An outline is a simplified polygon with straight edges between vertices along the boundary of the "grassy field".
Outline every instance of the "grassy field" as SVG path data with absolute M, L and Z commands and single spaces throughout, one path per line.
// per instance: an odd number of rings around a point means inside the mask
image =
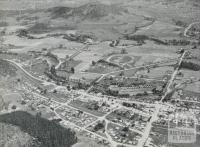
M 148 69 L 142 70 L 137 71 L 135 75 L 142 75 L 147 78 L 154 79 L 162 80 L 165 76 L 169 76 L 173 71 L 174 70 L 173 67 L 167 66 L 163 66 L 165 67 L 159 67 L 150 69 L 150 70 L 149 74 L 147 70 Z
M 200 82 L 194 82 L 196 83 L 188 84 L 184 89 L 186 90 L 195 92 L 200 93 Z

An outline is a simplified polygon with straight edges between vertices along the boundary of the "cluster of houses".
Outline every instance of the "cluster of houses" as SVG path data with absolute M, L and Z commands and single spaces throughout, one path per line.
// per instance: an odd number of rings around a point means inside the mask
M 65 120 L 72 122 L 77 125 L 81 127 L 85 126 L 96 120 L 97 118 L 91 115 L 87 114 L 80 110 L 75 109 L 65 106 L 67 107 L 62 107 L 57 109 L 56 112 Z
M 137 133 L 130 130 L 129 129 L 128 127 L 124 127 L 112 124 L 109 128 L 108 131 L 109 135 L 111 136 L 113 140 L 119 143 L 127 144 L 130 145 L 134 145 L 134 146 L 138 144 L 138 141 L 141 137 L 141 135 Z
M 129 110 L 121 109 L 117 110 L 114 111 L 114 112 L 109 115 L 108 115 L 107 119 L 110 120 L 115 123 L 121 124 L 123 126 L 127 126 L 133 129 L 134 129 L 138 130 L 142 132 L 144 129 L 147 123 L 150 119 L 150 117 L 144 116 Z

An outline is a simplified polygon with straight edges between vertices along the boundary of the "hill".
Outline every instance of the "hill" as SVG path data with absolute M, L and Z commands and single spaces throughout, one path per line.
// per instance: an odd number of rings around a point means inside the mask
M 34 116 L 26 112 L 21 111 L 17 111 L 8 114 L 0 115 L 0 122 L 7 124 L 10 124 L 19 127 L 23 132 L 27 133 L 31 136 L 37 139 L 37 141 L 39 144 L 40 145 L 36 147 L 70 147 L 77 142 L 77 139 L 74 132 L 73 132 L 69 129 L 64 128 L 62 127 L 58 124 L 52 121 L 50 121 L 40 117 L 39 115 Z
M 0 123 L 0 133 L 1 131 L 0 140 L 0 146 L 3 147 L 36 147 L 37 145 L 36 141 L 35 143 L 33 138 L 33 136 L 32 138 L 29 134 L 22 132 L 24 131 L 21 131 L 19 127 L 13 126 L 8 124 L 2 123 Z M 32 145 L 35 144 L 35 146 Z
M 192 23 L 200 20 L 199 14 L 200 12 L 198 0 L 125 0 L 117 0 L 113 1 L 109 0 L 99 0 L 96 2 L 92 2 L 89 0 L 78 0 L 74 1 L 66 0 L 60 0 L 57 2 L 51 3 L 52 0 L 47 0 L 46 7 L 40 7 L 36 9 L 32 9 L 27 6 L 27 10 L 20 11 L 14 10 L 0 11 L 0 19 L 4 20 L 1 25 L 24 27 L 28 32 L 35 34 L 44 34 L 53 33 L 64 34 L 64 31 L 72 30 L 80 34 L 88 35 L 89 34 L 96 37 L 101 41 L 121 39 L 125 35 L 131 34 L 153 36 L 160 38 L 164 38 L 168 37 L 175 38 L 179 38 L 183 36 L 182 33 L 185 27 Z M 5 16 L 10 19 L 4 19 Z M 25 0 L 19 0 L 22 2 Z
M 77 17 L 82 20 L 99 19 L 103 17 L 107 16 L 110 14 L 119 15 L 122 13 L 127 13 L 128 11 L 124 8 L 121 7 L 117 5 L 108 5 L 102 4 L 98 2 L 94 2 L 92 3 L 88 3 L 78 7 L 56 7 L 48 9 L 49 13 L 50 11 L 53 18 L 63 17 L 61 18 Z

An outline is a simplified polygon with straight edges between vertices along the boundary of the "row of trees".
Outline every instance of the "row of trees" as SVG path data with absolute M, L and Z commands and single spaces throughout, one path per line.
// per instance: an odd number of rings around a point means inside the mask
M 128 40 L 134 40 L 141 44 L 144 44 L 145 42 L 145 40 L 149 40 L 153 41 L 158 44 L 164 45 L 168 45 L 181 46 L 185 46 L 191 44 L 191 42 L 187 40 L 181 39 L 183 40 L 175 40 L 177 39 L 169 40 L 162 40 L 155 38 L 144 35 L 134 35 L 132 36 L 126 36 L 124 37 Z
M 199 71 L 200 69 L 200 64 L 195 63 L 190 61 L 183 61 L 181 64 L 181 68 L 192 69 L 190 70 Z
M 174 39 L 172 40 L 168 40 L 164 41 L 169 45 L 178 46 L 185 46 L 190 44 L 191 42 L 187 40 L 178 40 Z

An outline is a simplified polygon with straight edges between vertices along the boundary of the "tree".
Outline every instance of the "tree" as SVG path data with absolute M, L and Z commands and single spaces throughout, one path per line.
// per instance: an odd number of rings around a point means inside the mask
M 129 131 L 129 127 L 124 127 L 122 130 L 122 131 L 127 132 Z
M 153 94 L 156 94 L 157 92 L 156 88 L 153 88 L 152 91 Z
M 26 103 L 23 99 L 21 102 L 22 105 L 25 105 Z
M 69 85 L 67 85 L 67 90 L 70 91 L 71 89 Z
M 112 41 L 109 45 L 110 47 L 114 47 L 114 41 Z
M 151 68 L 147 67 L 147 73 L 150 73 L 150 69 Z
M 17 108 L 14 104 L 12 107 L 13 111 L 14 110 Z
M 63 44 L 61 44 L 60 43 L 59 48 L 63 48 Z
M 127 53 L 126 49 L 122 49 L 121 52 L 121 54 L 127 54 Z
M 55 76 L 56 72 L 55 65 L 52 65 L 50 70 L 51 74 L 54 74 Z
M 47 51 L 47 48 L 42 48 L 42 51 Z
M 47 89 L 44 89 L 43 92 L 44 96 L 47 92 Z
M 144 91 L 144 95 L 148 95 L 148 92 L 146 91 Z
M 71 67 L 71 73 L 75 73 L 75 71 L 74 67 Z
M 20 31 L 19 29 L 18 36 L 23 37 L 23 36 L 27 36 L 28 34 L 27 30 L 23 29 L 21 29 Z
M 120 76 L 124 76 L 124 72 L 123 71 L 118 75 Z
M 57 93 L 57 90 L 55 89 L 54 88 L 53 93 Z
M 95 61 L 92 61 L 92 66 L 93 66 L 97 63 Z
M 200 65 L 194 62 L 190 61 L 183 61 L 181 64 L 181 68 L 192 69 L 190 70 L 199 71 L 200 69 Z
M 41 112 L 37 112 L 36 115 L 36 117 L 41 117 L 42 115 L 42 113 Z
M 1 36 L 4 36 L 6 33 L 6 28 L 4 28 L 0 33 Z
M 103 128 L 104 128 L 104 124 L 101 122 L 99 122 L 94 128 L 95 131 L 97 131 Z

